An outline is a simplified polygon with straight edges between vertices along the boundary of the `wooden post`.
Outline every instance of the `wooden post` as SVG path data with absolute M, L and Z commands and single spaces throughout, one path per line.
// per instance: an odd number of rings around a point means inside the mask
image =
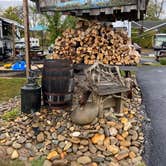
M 16 55 L 15 44 L 15 36 L 16 38 L 15 33 L 15 26 L 16 25 L 12 24 L 12 31 L 13 45 L 13 59 Z
M 29 40 L 30 42 L 29 37 L 29 20 L 28 5 L 28 0 L 23 0 L 23 4 L 24 20 L 24 28 L 25 44 L 25 52 L 26 68 L 26 76 L 29 77 L 31 67 L 30 58 L 30 45 Z

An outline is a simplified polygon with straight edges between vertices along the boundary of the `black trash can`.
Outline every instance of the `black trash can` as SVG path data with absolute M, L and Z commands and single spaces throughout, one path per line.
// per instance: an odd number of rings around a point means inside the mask
M 27 84 L 21 88 L 21 110 L 23 113 L 27 113 L 28 114 L 40 111 L 41 105 L 41 88 L 36 82 L 33 78 L 29 78 Z

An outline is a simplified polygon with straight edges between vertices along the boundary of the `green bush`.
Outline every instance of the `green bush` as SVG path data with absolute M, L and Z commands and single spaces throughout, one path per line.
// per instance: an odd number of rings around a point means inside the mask
M 45 158 L 46 157 L 40 157 L 36 159 L 31 161 L 31 166 L 43 166 L 43 165 Z
M 166 65 L 166 58 L 161 58 L 159 61 L 161 65 Z
M 132 31 L 132 41 L 138 44 L 143 48 L 152 48 L 153 46 L 153 38 L 156 32 L 154 31 L 144 32 L 140 34 L 139 35 L 138 30 L 134 29 Z

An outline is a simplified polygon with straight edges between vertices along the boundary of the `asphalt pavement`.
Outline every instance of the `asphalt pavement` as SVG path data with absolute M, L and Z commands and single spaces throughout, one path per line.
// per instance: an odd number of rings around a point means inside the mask
M 145 106 L 146 112 L 148 116 L 151 120 L 151 125 L 152 129 L 149 134 L 150 134 L 149 141 L 150 146 L 148 147 L 148 151 L 146 147 L 145 149 L 145 153 L 148 157 L 146 163 L 147 161 L 147 166 L 166 166 L 166 67 L 150 67 L 146 66 L 138 69 L 137 74 L 137 80 L 140 87 L 142 91 L 143 99 L 143 103 Z

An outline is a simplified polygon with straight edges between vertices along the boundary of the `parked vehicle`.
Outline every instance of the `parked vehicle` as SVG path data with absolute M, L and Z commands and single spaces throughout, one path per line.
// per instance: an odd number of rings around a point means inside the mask
M 10 29 L 10 24 L 7 24 L 9 23 L 2 21 L 0 18 L 0 60 L 2 60 L 8 58 L 12 53 L 12 42 L 10 33 L 11 27 Z
M 33 49 L 35 48 L 38 49 L 40 48 L 39 39 L 37 38 L 30 38 L 30 48 Z M 23 38 L 19 39 L 21 40 L 16 41 L 15 48 L 18 49 L 24 49 L 25 47 L 25 39 Z
M 166 33 L 160 33 L 162 34 L 157 34 L 154 36 L 153 47 L 155 52 L 156 60 L 158 60 L 162 57 L 166 57 Z

